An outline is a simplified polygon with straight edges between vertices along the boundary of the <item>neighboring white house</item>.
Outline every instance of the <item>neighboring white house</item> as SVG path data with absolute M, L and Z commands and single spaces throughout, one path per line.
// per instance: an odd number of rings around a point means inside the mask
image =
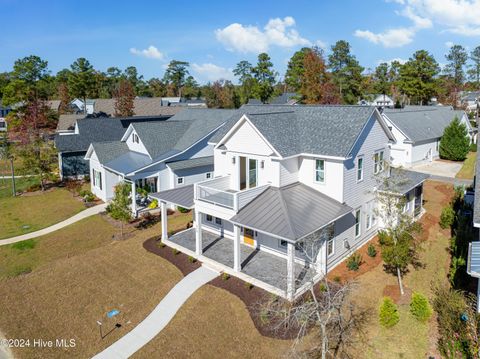
M 439 158 L 439 144 L 445 128 L 457 117 L 468 129 L 470 139 L 473 143 L 475 139 L 474 131 L 464 110 L 454 110 L 450 107 L 436 106 L 408 106 L 402 109 L 389 109 L 384 111 L 383 116 L 395 138 L 395 143 L 391 145 L 390 153 L 391 163 L 396 166 L 409 167 L 413 165 L 425 162 L 429 162 Z
M 219 128 L 224 125 L 228 118 L 233 114 L 235 110 L 192 109 L 188 108 L 166 121 L 131 122 L 120 141 L 95 142 L 90 144 L 84 159 L 89 161 L 91 184 L 91 190 L 96 196 L 104 201 L 108 201 L 114 197 L 114 188 L 119 182 L 124 181 L 131 183 L 134 199 L 137 187 L 146 188 L 150 193 L 187 185 L 210 178 L 213 174 L 213 146 L 207 142 Z M 133 200 L 132 212 L 136 215 L 138 208 Z
M 195 210 L 194 228 L 175 234 L 169 240 L 166 221 L 162 223 L 162 241 L 224 271 L 279 295 L 291 299 L 303 293 L 309 285 L 309 275 L 318 280 L 376 234 L 380 223 L 376 213 L 376 189 L 379 185 L 378 176 L 389 175 L 385 170 L 390 146 L 394 139 L 384 119 L 375 107 L 357 106 L 301 106 L 254 105 L 242 107 L 239 113 L 209 141 L 214 146 L 214 178 L 194 185 L 152 194 L 161 203 L 163 216 L 167 205 L 175 204 Z M 425 176 L 414 174 L 399 194 L 411 196 L 406 211 L 419 216 L 422 208 L 422 186 Z
M 467 266 L 466 270 L 468 274 L 478 280 L 477 291 L 477 312 L 480 313 L 480 241 L 477 236 L 477 239 L 469 243 L 468 257 L 467 262 Z M 474 193 L 473 216 L 473 226 L 476 228 L 480 228 L 480 156 L 477 156 L 476 165 L 475 178 L 474 182 L 475 184 Z M 477 151 L 480 150 L 478 144 L 477 142 Z
M 378 94 L 370 96 L 373 97 L 373 100 L 362 99 L 356 104 L 359 104 L 357 105 L 382 107 L 393 108 L 395 104 L 393 100 L 390 96 L 382 94 Z

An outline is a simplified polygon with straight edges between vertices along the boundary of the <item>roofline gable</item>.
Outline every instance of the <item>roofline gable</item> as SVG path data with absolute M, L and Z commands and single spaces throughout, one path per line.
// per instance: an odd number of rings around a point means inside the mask
M 245 113 L 241 117 L 235 124 L 215 145 L 214 149 L 217 149 L 231 137 L 241 126 L 244 122 L 247 122 L 268 146 L 277 157 L 282 158 L 283 158 L 280 154 L 251 121 Z

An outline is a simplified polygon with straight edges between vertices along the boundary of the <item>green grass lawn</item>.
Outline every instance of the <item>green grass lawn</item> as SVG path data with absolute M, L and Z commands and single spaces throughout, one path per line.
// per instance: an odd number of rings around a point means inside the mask
M 89 250 L 110 243 L 113 234 L 119 231 L 102 217 L 97 215 L 85 219 L 60 230 L 44 236 L 16 243 L 11 245 L 0 246 L 0 279 L 15 277 L 19 275 L 28 273 L 42 266 L 63 258 L 67 258 L 85 253 Z
M 465 160 L 463 165 L 459 172 L 457 173 L 456 178 L 463 179 L 473 179 L 475 170 L 476 157 L 477 153 L 475 152 L 470 152 L 467 156 L 466 160 Z
M 26 177 L 22 178 L 16 178 L 15 181 L 16 193 L 24 191 L 33 185 L 37 185 L 39 182 L 38 177 Z M 1 178 L 0 181 L 0 199 L 5 198 L 12 197 L 12 188 L 13 184 L 11 179 L 5 179 Z
M 78 198 L 74 198 L 72 194 L 65 189 L 61 188 L 55 188 L 45 192 L 38 192 L 15 197 L 11 197 L 11 187 L 10 182 L 0 182 L 0 218 L 2 219 L 0 223 L 0 239 L 7 238 L 27 233 L 41 229 L 59 222 L 85 209 L 84 205 Z M 21 191 L 38 182 L 36 178 L 23 178 L 17 180 L 17 191 Z

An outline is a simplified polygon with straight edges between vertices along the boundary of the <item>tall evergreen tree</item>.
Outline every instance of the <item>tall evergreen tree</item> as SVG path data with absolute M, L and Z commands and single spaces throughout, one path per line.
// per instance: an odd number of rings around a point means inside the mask
M 475 82 L 475 86 L 477 90 L 480 90 L 480 46 L 478 46 L 473 50 L 472 50 L 470 54 L 470 58 L 472 62 L 468 71 L 469 78 L 470 80 Z
M 465 49 L 460 45 L 455 45 L 450 48 L 449 53 L 445 57 L 448 62 L 445 68 L 445 72 L 452 77 L 455 84 L 459 89 L 462 86 L 465 78 L 464 68 L 468 58 L 468 55 Z
M 362 73 L 364 69 L 359 63 L 355 57 L 351 52 L 350 44 L 347 41 L 341 40 L 335 43 L 331 48 L 332 51 L 328 58 L 329 66 L 333 75 L 333 80 L 338 88 L 344 103 L 349 104 L 355 104 L 362 95 L 361 89 L 363 80 Z
M 169 64 L 165 72 L 163 80 L 170 88 L 174 96 L 182 96 L 182 89 L 185 83 L 186 78 L 189 74 L 188 68 L 190 63 L 184 61 L 172 60 Z
M 445 128 L 444 133 L 441 139 L 439 149 L 440 157 L 444 159 L 452 160 L 457 161 L 463 161 L 466 157 L 469 151 L 470 142 L 468 136 L 468 130 L 466 126 L 462 122 L 461 124 L 459 120 L 456 116 L 451 124 Z
M 276 74 L 273 69 L 273 64 L 268 54 L 266 53 L 262 53 L 258 55 L 258 61 L 256 66 L 252 70 L 254 77 L 256 81 L 254 85 L 253 92 L 256 98 L 260 99 L 264 104 L 268 101 L 274 91 L 274 87 Z
M 305 47 L 300 50 L 295 52 L 291 58 L 288 63 L 286 72 L 285 77 L 285 82 L 289 91 L 298 92 L 302 85 L 302 78 L 305 70 L 304 63 L 305 55 L 312 50 Z
M 252 95 L 255 81 L 253 77 L 253 67 L 251 63 L 245 60 L 242 60 L 237 64 L 235 69 L 233 70 L 233 74 L 239 79 L 240 87 L 240 102 L 243 104 L 248 102 Z
M 380 94 L 385 95 L 390 94 L 390 88 L 391 86 L 389 76 L 389 67 L 387 63 L 381 63 L 376 67 L 374 75 L 374 89 L 377 94 Z
M 95 72 L 92 66 L 87 59 L 83 58 L 78 58 L 71 66 L 71 72 L 68 83 L 71 95 L 78 98 L 82 99 L 84 103 L 84 112 L 86 115 L 86 103 L 87 97 L 91 95 L 94 90 L 95 86 Z

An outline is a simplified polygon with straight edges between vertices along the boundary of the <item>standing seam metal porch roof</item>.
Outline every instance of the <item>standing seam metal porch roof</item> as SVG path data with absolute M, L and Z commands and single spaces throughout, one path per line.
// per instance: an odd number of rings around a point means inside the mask
M 339 202 L 301 183 L 297 182 L 280 188 L 272 187 L 268 188 L 238 212 L 231 220 L 231 222 L 263 232 L 272 234 L 282 238 L 294 241 L 298 240 L 330 223 L 335 220 L 353 211 L 353 208 Z
M 194 185 L 193 184 L 159 192 L 149 194 L 149 197 L 168 203 L 170 203 L 186 208 L 190 209 L 194 207 Z

